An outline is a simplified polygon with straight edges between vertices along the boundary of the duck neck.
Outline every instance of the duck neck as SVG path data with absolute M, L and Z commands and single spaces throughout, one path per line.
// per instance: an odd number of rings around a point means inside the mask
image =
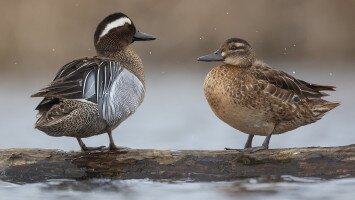
M 127 69 L 136 75 L 142 82 L 144 84 L 145 79 L 144 76 L 144 70 L 143 66 L 142 61 L 138 55 L 135 51 L 129 47 L 116 51 L 112 52 L 97 52 L 98 56 L 106 58 L 115 60 L 119 62 Z
M 236 58 L 230 59 L 226 58 L 224 62 L 225 63 L 231 65 L 240 67 L 244 67 L 246 68 L 252 66 L 255 60 L 251 59 L 243 58 L 234 59 Z
M 245 68 L 252 66 L 256 60 L 254 52 L 247 52 L 249 53 L 238 54 L 230 56 L 227 56 L 224 61 L 224 63 L 231 65 L 242 67 L 247 67 Z

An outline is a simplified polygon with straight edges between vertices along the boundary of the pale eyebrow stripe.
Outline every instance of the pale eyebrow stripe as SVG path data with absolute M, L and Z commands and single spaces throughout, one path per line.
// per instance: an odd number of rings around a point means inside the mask
M 125 25 L 126 23 L 130 24 L 132 23 L 130 19 L 126 17 L 122 17 L 106 25 L 105 29 L 102 31 L 99 37 L 100 38 L 107 34 L 108 32 L 114 28 L 118 28 L 117 27 Z
M 245 46 L 245 44 L 238 42 L 234 44 L 238 47 L 240 47 Z

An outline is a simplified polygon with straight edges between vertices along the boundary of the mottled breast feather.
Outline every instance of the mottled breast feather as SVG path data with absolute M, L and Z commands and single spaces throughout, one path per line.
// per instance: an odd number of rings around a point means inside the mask
M 106 120 L 109 125 L 111 125 L 125 119 L 134 112 L 143 100 L 145 87 L 142 82 L 130 71 L 117 61 L 107 59 L 89 58 L 85 58 L 83 59 L 75 60 L 62 67 L 57 74 L 55 78 L 50 85 L 31 96 L 36 97 L 46 97 L 37 108 L 38 110 L 49 101 L 54 98 L 85 100 L 97 104 L 99 112 L 101 117 Z

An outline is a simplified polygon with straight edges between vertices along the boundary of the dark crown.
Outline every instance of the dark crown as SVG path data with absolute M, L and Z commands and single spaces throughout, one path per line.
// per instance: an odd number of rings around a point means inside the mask
M 128 16 L 122 13 L 115 13 L 108 16 L 101 21 L 97 27 L 94 36 L 94 42 L 96 50 L 100 54 L 105 54 L 123 49 L 133 42 L 133 38 L 135 33 L 136 33 L 136 29 L 133 23 Z
M 101 33 L 103 32 L 107 25 L 121 18 L 123 18 L 125 17 L 129 19 L 130 18 L 126 15 L 120 12 L 118 13 L 114 13 L 108 16 L 101 21 L 97 27 L 95 32 L 94 39 L 95 43 L 97 42 L 99 38 Z M 134 29 L 134 33 L 135 31 L 135 27 L 132 21 L 131 27 Z
M 252 46 L 245 40 L 240 38 L 232 38 L 228 39 L 225 43 L 227 44 L 232 43 L 241 43 L 246 45 L 250 47 Z

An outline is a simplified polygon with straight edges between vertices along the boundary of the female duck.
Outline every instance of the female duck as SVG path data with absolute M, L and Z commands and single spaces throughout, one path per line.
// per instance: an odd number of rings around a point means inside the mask
M 39 112 L 39 117 L 35 125 L 36 128 L 51 136 L 63 136 L 76 137 L 82 150 L 99 149 L 86 147 L 81 138 L 89 137 L 107 132 L 110 140 L 109 149 L 113 150 L 118 148 L 114 143 L 112 136 L 112 131 L 122 122 L 134 113 L 143 100 L 145 91 L 144 74 L 142 62 L 138 55 L 128 46 L 135 41 L 155 40 L 153 36 L 137 31 L 131 19 L 122 13 L 116 13 L 108 16 L 98 24 L 94 37 L 94 44 L 97 52 L 97 56 L 92 58 L 84 58 L 75 60 L 67 64 L 61 68 L 52 82 L 48 86 L 31 97 L 45 97 L 36 108 Z
M 219 50 L 211 54 L 198 58 L 199 61 L 224 61 L 223 65 L 214 68 L 210 71 L 205 80 L 204 87 L 205 95 L 210 106 L 215 114 L 223 121 L 233 127 L 249 135 L 248 139 L 245 145 L 245 151 L 256 151 L 262 149 L 268 149 L 270 139 L 273 134 L 280 134 L 317 121 L 327 112 L 339 105 L 339 103 L 333 103 L 322 99 L 326 94 L 320 91 L 334 91 L 335 87 L 312 84 L 306 82 L 295 78 L 281 71 L 273 69 L 263 62 L 256 60 L 254 52 L 249 43 L 242 39 L 236 38 L 231 38 L 224 43 Z M 263 146 L 252 148 L 252 140 L 255 135 L 267 136 L 262 145 Z

